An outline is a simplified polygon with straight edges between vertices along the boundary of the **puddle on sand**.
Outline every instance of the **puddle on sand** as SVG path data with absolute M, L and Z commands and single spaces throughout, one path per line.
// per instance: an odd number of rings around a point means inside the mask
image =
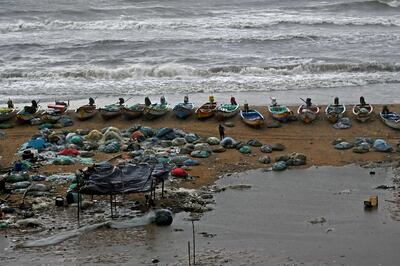
M 372 189 L 377 185 L 389 184 L 392 174 L 390 168 L 375 169 L 376 175 L 369 175 L 370 170 L 354 166 L 344 167 L 324 167 L 278 172 L 264 172 L 259 170 L 236 174 L 218 181 L 219 186 L 242 184 L 249 184 L 252 188 L 243 190 L 228 189 L 224 192 L 215 194 L 215 210 L 207 213 L 196 224 L 196 247 L 197 261 L 205 265 L 272 265 L 282 264 L 329 265 L 396 265 L 400 258 L 398 248 L 400 241 L 399 223 L 392 220 L 388 209 L 389 203 L 384 201 L 392 197 L 392 192 Z M 191 222 L 186 221 L 187 213 L 176 214 L 173 225 L 169 227 L 157 227 L 152 225 L 131 229 L 118 230 L 114 229 L 97 230 L 66 241 L 58 245 L 40 248 L 6 251 L 1 255 L 3 265 L 23 265 L 54 264 L 59 263 L 111 265 L 155 265 L 151 262 L 154 257 L 160 261 L 159 265 L 187 265 L 187 242 L 192 239 Z M 373 194 L 379 195 L 379 206 L 376 210 L 367 212 L 363 207 L 363 200 Z M 311 220 L 321 221 L 322 216 L 326 221 L 322 223 L 312 224 Z M 0 237 L 0 246 L 4 245 Z

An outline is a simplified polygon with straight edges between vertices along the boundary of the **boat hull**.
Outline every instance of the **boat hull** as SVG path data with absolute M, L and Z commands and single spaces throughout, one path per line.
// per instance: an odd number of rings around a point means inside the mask
M 367 121 L 372 117 L 373 111 L 373 106 L 369 104 L 370 105 L 365 106 L 355 105 L 353 108 L 353 114 L 357 121 L 362 122 L 362 123 Z M 360 112 L 361 107 L 362 108 L 364 108 L 369 112 Z
M 101 116 L 104 120 L 108 120 L 113 119 L 121 115 L 121 114 L 120 110 L 116 111 L 113 111 L 102 109 L 99 110 Z
M 155 106 L 146 106 L 144 109 L 143 114 L 146 119 L 151 120 L 158 118 L 165 115 L 168 111 L 168 109 L 167 107 L 159 108 L 155 108 Z M 157 106 L 159 106 L 158 104 Z
M 211 117 L 215 115 L 215 112 L 217 107 L 217 103 L 207 103 L 205 104 L 204 104 L 196 110 L 196 117 L 199 119 L 206 119 Z
M 121 109 L 121 112 L 124 118 L 128 120 L 132 120 L 133 119 L 138 118 L 143 115 L 144 109 L 144 105 L 138 105 L 136 109 L 134 110 L 130 108 L 125 107 Z
M 307 124 L 312 123 L 313 121 L 317 119 L 320 109 L 318 106 L 314 106 L 308 107 L 304 105 L 300 105 L 297 112 L 298 114 L 298 118 Z
M 343 105 L 333 106 L 335 105 L 328 105 L 325 110 L 326 117 L 328 121 L 332 123 L 336 123 L 339 119 L 343 117 L 346 111 L 346 107 Z
M 11 111 L 0 113 L 0 122 L 8 121 L 9 120 L 15 117 L 17 112 L 16 113 L 16 109 L 12 109 Z
M 43 122 L 48 123 L 56 123 L 62 116 L 62 114 L 54 114 L 45 112 L 45 113 L 42 114 L 41 119 Z
M 284 106 L 279 106 L 279 108 L 282 108 L 286 110 L 277 112 L 277 107 L 271 106 L 269 106 L 268 109 L 273 119 L 280 122 L 288 122 L 292 113 L 290 109 Z
M 194 105 L 192 104 L 177 104 L 173 109 L 173 111 L 176 117 L 180 119 L 185 119 L 190 116 L 194 113 Z
M 28 113 L 24 111 L 24 109 L 18 112 L 16 116 L 18 121 L 22 123 L 26 123 L 35 118 L 39 118 L 42 114 L 42 111 L 40 106 L 39 105 L 35 113 Z
M 235 109 L 233 110 L 225 110 L 222 108 L 217 108 L 216 112 L 216 116 L 218 120 L 225 120 L 233 117 L 239 113 L 239 105 L 236 105 Z
M 76 111 L 76 115 L 78 119 L 82 121 L 87 120 L 93 117 L 97 114 L 98 110 L 97 112 L 96 106 L 91 106 L 86 105 L 79 107 Z
M 264 118 L 259 112 L 255 110 L 251 110 L 247 111 L 241 110 L 240 113 L 241 120 L 247 125 L 251 127 L 259 128 L 260 127 L 264 124 Z M 249 114 L 251 113 L 252 115 L 250 116 Z
M 400 130 L 400 117 L 399 115 L 395 113 L 390 113 L 393 114 L 395 116 L 397 116 L 397 119 L 388 119 L 384 114 L 380 113 L 379 115 L 381 119 L 382 122 L 389 127 L 398 130 Z

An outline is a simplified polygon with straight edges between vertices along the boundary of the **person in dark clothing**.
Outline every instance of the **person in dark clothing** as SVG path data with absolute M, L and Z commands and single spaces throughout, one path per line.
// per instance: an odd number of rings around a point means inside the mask
M 36 101 L 34 100 L 31 101 L 31 106 L 25 106 L 24 111 L 25 109 L 25 112 L 32 114 L 34 114 L 36 111 L 38 107 L 38 105 Z
M 340 98 L 336 97 L 334 99 L 334 105 L 337 105 L 335 106 L 339 105 L 339 99 Z
M 189 103 L 189 98 L 186 94 L 186 96 L 184 96 L 184 102 L 185 104 Z
M 221 140 L 225 138 L 225 129 L 220 123 L 219 126 L 219 130 L 220 138 Z
M 164 96 L 161 96 L 160 99 L 160 103 L 161 105 L 165 105 L 166 104 L 166 100 Z
M 146 106 L 150 106 L 151 104 L 151 99 L 150 101 L 149 97 L 145 97 L 145 104 Z
M 119 98 L 119 105 L 121 105 L 121 107 L 124 103 L 125 102 L 123 98 Z
M 366 106 L 367 105 L 364 97 L 362 95 L 360 98 L 360 105 L 362 106 Z
M 307 107 L 311 107 L 312 105 L 311 98 L 307 98 L 306 101 L 306 105 Z
M 386 115 L 389 114 L 390 110 L 389 112 L 388 106 L 384 105 L 386 106 L 383 106 L 382 113 Z
M 89 105 L 92 106 L 95 104 L 95 100 L 91 97 L 89 99 Z
M 8 108 L 13 109 L 14 107 L 14 105 L 11 99 L 10 98 L 7 102 L 7 104 Z
M 232 106 L 233 105 L 237 105 L 237 103 L 235 97 L 232 96 L 230 100 Z

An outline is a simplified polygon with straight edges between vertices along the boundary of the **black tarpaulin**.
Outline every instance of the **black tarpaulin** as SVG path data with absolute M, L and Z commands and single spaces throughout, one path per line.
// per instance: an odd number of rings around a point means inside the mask
M 152 181 L 157 181 L 164 180 L 168 177 L 169 170 L 167 166 L 163 164 L 152 165 L 147 163 L 131 164 L 127 163 L 119 166 L 114 166 L 108 163 L 97 164 L 90 172 L 81 185 L 80 193 L 85 194 L 97 195 L 114 194 L 147 192 L 151 190 Z

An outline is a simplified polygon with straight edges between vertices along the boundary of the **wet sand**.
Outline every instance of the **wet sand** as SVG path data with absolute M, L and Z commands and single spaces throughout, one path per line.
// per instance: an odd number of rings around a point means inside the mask
M 195 224 L 197 265 L 369 265 L 397 265 L 400 258 L 398 251 L 400 235 L 397 222 L 392 219 L 392 204 L 385 200 L 391 200 L 394 192 L 372 189 L 378 185 L 391 183 L 392 175 L 391 168 L 366 169 L 351 165 L 343 167 L 318 167 L 280 172 L 266 172 L 262 170 L 254 170 L 225 177 L 216 182 L 219 187 L 241 184 L 249 184 L 251 188 L 242 190 L 228 189 L 215 195 L 215 210 L 207 213 Z M 2 265 L 41 265 L 45 264 L 102 265 L 152 265 L 152 259 L 160 259 L 159 265 L 187 265 L 187 242 L 192 240 L 191 222 L 187 221 L 188 213 L 177 214 L 171 227 L 146 226 L 125 230 L 97 230 L 73 239 L 68 240 L 59 245 L 42 248 L 7 250 L 1 255 Z M 371 194 L 379 195 L 379 207 L 372 211 L 364 211 L 363 200 Z M 325 217 L 326 222 L 313 224 L 308 221 Z M 375 176 L 368 173 L 372 170 L 376 171 Z

